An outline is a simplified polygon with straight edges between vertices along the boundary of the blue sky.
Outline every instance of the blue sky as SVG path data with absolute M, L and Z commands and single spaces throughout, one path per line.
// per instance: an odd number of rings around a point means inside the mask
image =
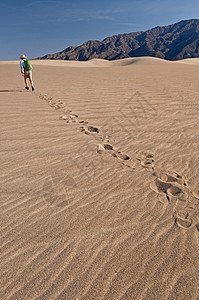
M 31 0 L 27 1 L 15 0 L 0 0 L 0 39 L 1 43 L 0 52 L 0 60 L 7 60 L 18 59 L 21 53 L 25 53 L 30 58 L 32 58 L 50 53 L 54 53 L 62 50 L 69 46 L 77 46 L 90 39 L 97 40 L 101 40 L 107 37 L 115 34 L 146 30 L 160 25 L 169 25 L 184 19 L 199 18 L 199 0 L 167 0 L 163 1 L 159 0 L 103 0 L 99 1 L 91 0 L 75 0 L 71 1 L 63 0 Z

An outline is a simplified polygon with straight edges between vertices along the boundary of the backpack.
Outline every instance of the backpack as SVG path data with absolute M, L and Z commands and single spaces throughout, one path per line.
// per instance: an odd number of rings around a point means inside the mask
M 28 71 L 32 69 L 32 67 L 29 60 L 24 60 L 25 66 L 25 70 Z

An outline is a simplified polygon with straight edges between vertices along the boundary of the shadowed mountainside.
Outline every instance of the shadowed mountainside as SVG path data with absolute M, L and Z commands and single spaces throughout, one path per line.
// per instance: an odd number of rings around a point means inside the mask
M 37 59 L 75 60 L 84 61 L 95 58 L 111 60 L 126 58 L 131 57 L 148 56 L 157 57 L 169 60 L 178 60 L 188 58 L 194 58 L 199 57 L 199 19 L 192 19 L 190 20 L 184 20 L 169 26 L 159 26 L 143 32 L 135 32 L 127 34 L 120 34 L 105 38 L 103 41 L 91 40 L 86 42 L 79 46 L 72 46 L 67 48 L 60 52 L 53 54 L 48 54 Z

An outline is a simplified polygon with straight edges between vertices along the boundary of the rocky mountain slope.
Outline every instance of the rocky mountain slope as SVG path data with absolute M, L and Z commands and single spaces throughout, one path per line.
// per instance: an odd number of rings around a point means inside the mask
M 184 20 L 169 26 L 159 26 L 149 30 L 141 32 L 135 32 L 127 34 L 120 34 L 105 38 L 103 41 L 91 40 L 86 42 L 79 46 L 74 47 L 74 46 L 69 47 L 60 52 L 53 54 L 49 54 L 39 58 L 40 59 L 74 60 L 84 61 L 95 58 L 111 60 L 126 58 L 130 57 L 147 56 L 157 57 L 169 60 L 177 60 L 181 59 L 199 57 L 199 19 L 192 19 L 190 20 Z

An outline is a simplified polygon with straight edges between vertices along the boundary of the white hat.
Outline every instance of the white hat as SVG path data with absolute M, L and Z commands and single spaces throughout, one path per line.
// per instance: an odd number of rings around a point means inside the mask
M 27 58 L 23 53 L 20 57 L 20 59 L 26 59 Z

